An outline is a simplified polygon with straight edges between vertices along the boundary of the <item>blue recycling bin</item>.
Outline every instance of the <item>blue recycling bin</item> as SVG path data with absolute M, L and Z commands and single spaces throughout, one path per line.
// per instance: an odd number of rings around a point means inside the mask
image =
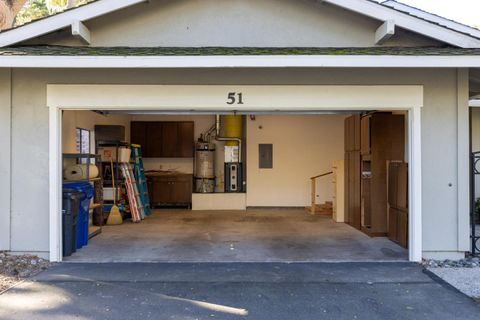
M 88 244 L 89 232 L 88 233 L 89 221 L 89 208 L 91 200 L 94 194 L 94 189 L 92 185 L 88 182 L 74 182 L 70 183 L 64 183 L 63 188 L 69 189 L 73 189 L 83 193 L 83 197 L 80 200 L 80 207 L 78 213 L 78 220 L 76 228 L 76 248 L 79 249 Z

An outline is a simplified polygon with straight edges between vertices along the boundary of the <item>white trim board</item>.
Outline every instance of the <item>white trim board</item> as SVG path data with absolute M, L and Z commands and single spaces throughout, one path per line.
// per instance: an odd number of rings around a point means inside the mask
M 266 55 L 262 56 L 0 56 L 0 68 L 117 68 L 121 69 L 138 68 L 285 68 L 289 67 L 308 68 L 315 67 L 332 68 L 336 67 L 341 68 L 470 68 L 480 68 L 480 56 L 374 56 L 344 55 L 340 56 L 330 55 L 297 55 L 293 56 Z
M 424 20 L 389 7 L 378 4 L 368 0 L 321 0 L 331 4 L 383 22 L 390 20 L 394 21 L 397 26 L 452 45 L 464 48 L 469 48 L 480 47 L 480 40 L 469 35 L 446 28 L 435 23 L 429 22 Z M 98 17 L 148 0 L 99 0 L 89 4 L 27 24 L 18 28 L 7 30 L 0 34 L 0 47 L 8 46 L 65 28 L 69 26 L 75 21 L 84 21 Z
M 125 85 L 108 85 L 108 91 L 106 85 L 47 85 L 47 96 L 50 118 L 49 160 L 50 204 L 50 260 L 55 261 L 62 261 L 61 224 L 61 201 L 60 197 L 62 185 L 61 174 L 61 110 L 109 109 L 104 106 L 120 105 L 117 97 L 113 94 L 126 91 Z M 178 106 L 182 104 L 187 108 L 193 109 L 199 105 L 190 99 L 184 100 L 184 96 L 195 96 L 203 89 L 210 93 L 195 100 L 210 99 L 216 94 L 220 94 L 225 99 L 225 89 L 231 90 L 246 89 L 246 100 L 251 92 L 260 102 L 268 97 L 271 105 L 282 104 L 281 100 L 286 98 L 286 95 L 275 95 L 282 89 L 288 88 L 294 97 L 299 100 L 297 94 L 306 93 L 313 95 L 315 91 L 321 91 L 319 98 L 324 93 L 328 98 L 328 92 L 334 87 L 335 94 L 341 97 L 348 97 L 341 100 L 343 104 L 338 103 L 332 107 L 329 100 L 317 99 L 311 106 L 310 110 L 325 111 L 351 109 L 353 105 L 359 110 L 357 98 L 352 92 L 358 93 L 361 89 L 369 89 L 362 86 L 240 86 L 147 86 L 140 92 L 134 90 L 128 98 L 128 109 L 133 110 L 157 109 L 164 110 L 166 99 L 153 91 L 158 90 L 164 93 L 168 90 L 183 94 L 176 96 L 177 101 L 169 101 L 173 105 Z M 421 190 L 422 186 L 421 167 L 421 109 L 423 101 L 423 86 L 375 86 L 370 86 L 369 96 L 372 100 L 376 100 L 388 93 L 390 99 L 395 102 L 395 109 L 409 110 L 409 158 L 410 162 L 409 179 L 409 217 L 411 222 L 409 226 L 410 234 L 409 260 L 414 261 L 421 261 L 422 255 L 422 201 Z M 296 105 L 287 107 L 291 112 L 303 107 L 300 99 Z M 97 95 L 102 92 L 100 97 L 93 99 L 82 99 L 82 97 L 91 97 Z M 380 110 L 390 110 L 389 105 L 376 108 Z M 231 111 L 233 107 L 224 105 L 222 110 Z M 141 96 L 146 93 L 151 95 L 147 99 Z M 138 90 L 142 86 L 131 86 Z M 397 97 L 403 95 L 410 95 L 410 97 Z M 135 103 L 131 100 L 136 95 Z M 171 94 L 167 99 L 173 99 Z M 83 96 L 78 96 L 80 91 Z
M 324 109 L 337 110 L 365 110 L 388 109 L 403 109 L 407 106 L 412 107 L 423 107 L 423 85 L 417 85 L 318 85 L 166 85 L 72 85 L 50 84 L 47 88 L 47 105 L 51 107 L 58 106 L 64 108 L 114 110 L 128 110 L 142 107 L 142 111 L 161 109 L 169 111 L 220 111 L 229 110 L 268 111 L 295 110 L 301 106 L 303 111 Z M 242 93 L 242 103 L 228 104 L 230 93 Z

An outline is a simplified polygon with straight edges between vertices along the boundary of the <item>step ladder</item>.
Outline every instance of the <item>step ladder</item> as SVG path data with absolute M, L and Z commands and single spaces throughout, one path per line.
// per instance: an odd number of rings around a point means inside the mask
M 145 218 L 145 214 L 143 206 L 140 197 L 132 167 L 129 163 L 121 163 L 120 166 L 123 178 L 124 176 L 128 200 L 130 205 L 130 209 L 132 216 L 132 222 L 139 222 Z
M 147 216 L 151 214 L 151 208 L 148 191 L 147 182 L 145 175 L 142 156 L 141 150 L 141 146 L 137 144 L 131 144 L 131 159 L 133 162 L 133 166 L 134 174 L 137 184 L 138 189 L 145 214 Z

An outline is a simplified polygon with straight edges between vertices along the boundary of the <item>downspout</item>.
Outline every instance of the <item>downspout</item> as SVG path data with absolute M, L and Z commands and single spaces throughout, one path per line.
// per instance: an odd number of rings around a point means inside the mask
M 215 123 L 216 137 L 214 138 L 218 141 L 234 141 L 238 142 L 239 146 L 238 153 L 238 162 L 240 163 L 242 160 L 242 140 L 241 138 L 225 137 L 221 137 L 220 134 L 220 115 L 217 114 L 216 116 Z

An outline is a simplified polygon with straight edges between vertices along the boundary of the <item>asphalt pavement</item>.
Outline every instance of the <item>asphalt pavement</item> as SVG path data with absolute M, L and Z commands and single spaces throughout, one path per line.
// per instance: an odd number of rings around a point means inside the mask
M 294 320 L 311 319 L 403 319 L 480 319 L 480 306 L 472 300 L 416 264 L 410 263 L 294 263 L 290 264 L 274 263 L 120 263 L 114 264 L 65 263 L 57 265 L 12 289 L 0 296 L 0 319 L 14 320 L 19 319 L 39 320 L 132 319 L 250 319 Z

